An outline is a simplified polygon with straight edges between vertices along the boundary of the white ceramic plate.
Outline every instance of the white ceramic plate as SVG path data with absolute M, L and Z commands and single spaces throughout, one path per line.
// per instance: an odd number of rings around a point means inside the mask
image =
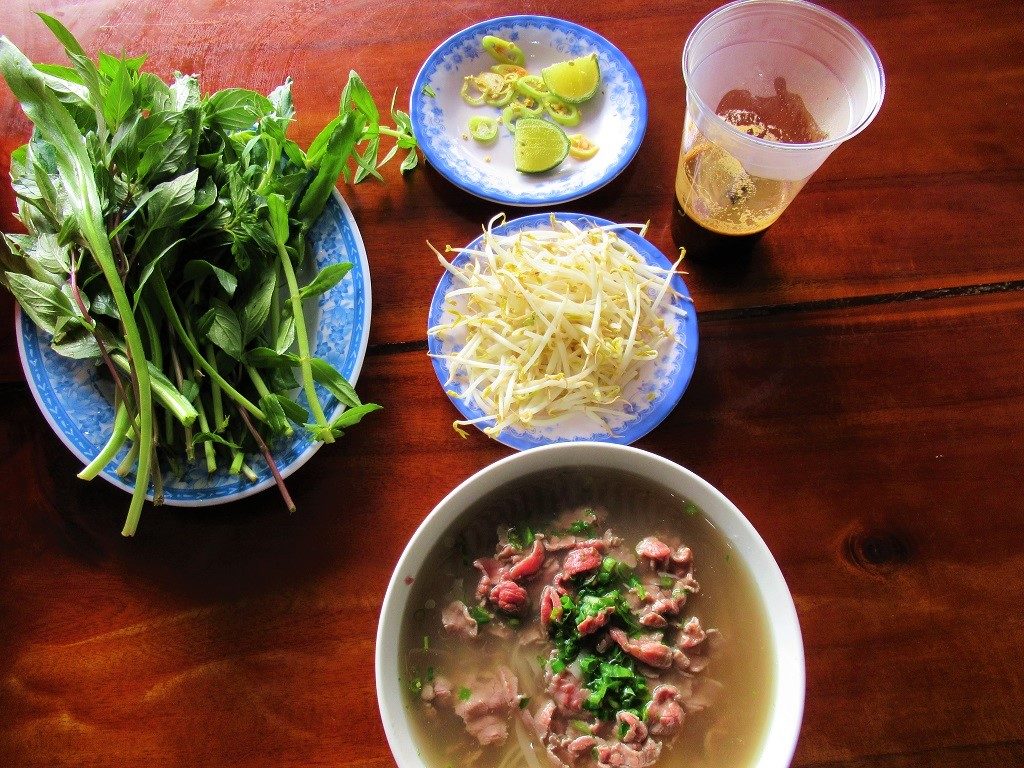
M 509 16 L 478 23 L 450 37 L 430 55 L 417 76 L 411 94 L 411 114 L 415 135 L 428 161 L 453 184 L 486 200 L 517 206 L 545 206 L 577 199 L 607 184 L 629 164 L 640 146 L 647 125 L 647 101 L 638 73 L 625 56 L 605 38 L 577 24 L 544 16 Z M 569 157 L 554 170 L 541 174 L 524 174 L 514 169 L 512 135 L 501 125 L 497 140 L 482 146 L 468 136 L 467 123 L 474 115 L 500 117 L 500 108 L 468 105 L 460 95 L 464 76 L 479 74 L 497 62 L 482 49 L 481 40 L 491 34 L 514 42 L 524 51 L 528 72 L 536 75 L 545 66 L 596 51 L 602 76 L 600 93 L 580 107 L 583 115 L 580 125 L 566 129 L 568 133 L 583 133 L 600 147 L 598 154 L 585 162 Z
M 679 402 L 688 385 L 695 367 L 698 342 L 697 317 L 684 282 L 677 273 L 670 283 L 678 295 L 673 303 L 680 315 L 663 309 L 663 317 L 675 327 L 676 340 L 659 358 L 645 363 L 636 380 L 623 391 L 624 406 L 621 417 L 609 421 L 609 430 L 604 430 L 582 414 L 553 425 L 535 426 L 528 430 L 507 428 L 496 437 L 498 441 L 519 451 L 556 442 L 595 441 L 629 444 L 644 436 L 664 420 Z M 494 228 L 494 235 L 507 235 L 526 230 L 549 229 L 552 215 L 556 220 L 570 222 L 584 229 L 613 224 L 605 219 L 577 213 L 531 214 Z M 432 361 L 439 380 L 455 406 L 466 419 L 475 419 L 485 415 L 479 407 L 457 397 L 469 383 L 460 373 L 449 383 L 450 371 L 447 361 L 435 356 Z M 455 284 L 451 272 L 445 272 L 435 291 L 428 319 L 428 329 L 451 321 L 452 317 L 446 297 Z M 655 246 L 632 230 L 619 230 L 618 235 L 650 264 L 669 270 L 673 264 Z M 443 338 L 428 334 L 428 352 L 433 355 L 452 354 L 465 342 L 458 334 L 446 334 Z M 470 260 L 469 254 L 460 253 L 453 263 L 461 267 Z M 482 236 L 466 246 L 471 250 L 479 248 Z M 481 429 L 492 422 L 478 424 Z

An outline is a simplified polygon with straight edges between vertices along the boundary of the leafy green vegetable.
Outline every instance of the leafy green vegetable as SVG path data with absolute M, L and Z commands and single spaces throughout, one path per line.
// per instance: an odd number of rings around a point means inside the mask
M 39 327 L 53 336 L 53 350 L 72 358 L 95 358 L 115 385 L 114 431 L 109 441 L 80 476 L 91 480 L 131 441 L 121 472 L 135 471 L 135 487 L 123 534 L 134 534 L 147 491 L 160 503 L 164 469 L 183 474 L 184 464 L 200 455 L 210 473 L 221 467 L 254 480 L 250 455 L 258 451 L 267 462 L 289 507 L 293 508 L 267 442 L 303 429 L 312 439 L 331 442 L 380 406 L 362 402 L 348 381 L 326 361 L 314 357 L 302 303 L 331 289 L 347 276 L 351 264 L 328 265 L 306 284 L 299 284 L 299 267 L 307 262 L 307 237 L 341 176 L 358 182 L 372 175 L 399 150 L 406 151 L 402 171 L 415 167 L 418 155 L 408 115 L 391 105 L 393 128 L 385 125 L 367 87 L 354 71 L 349 74 L 338 112 L 305 153 L 286 133 L 294 117 L 290 79 L 267 95 L 234 87 L 203 96 L 198 77 L 178 74 L 170 84 L 143 70 L 145 58 L 100 54 L 93 61 L 60 21 L 41 13 L 40 18 L 63 46 L 70 65 L 32 64 L 8 39 L 0 37 L 0 70 L 34 127 L 30 140 L 11 154 L 11 177 L 20 219 L 28 233 L 5 235 L 0 246 L 0 280 Z M 318 384 L 346 408 L 331 421 Z M 395 146 L 378 162 L 382 136 Z
M 576 595 L 564 594 L 551 612 L 549 633 L 555 644 L 555 653 L 550 663 L 551 671 L 557 674 L 574 662 L 578 661 L 584 685 L 589 694 L 583 706 L 602 720 L 614 720 L 617 712 L 624 710 L 632 712 L 642 719 L 644 706 L 651 700 L 646 678 L 636 670 L 636 661 L 615 644 L 600 651 L 596 642 L 597 634 L 582 635 L 579 630 L 583 622 L 606 612 L 608 625 L 617 625 L 634 635 L 642 629 L 625 596 L 627 589 L 643 588 L 632 568 L 612 557 L 605 557 L 599 569 L 589 575 L 578 577 Z

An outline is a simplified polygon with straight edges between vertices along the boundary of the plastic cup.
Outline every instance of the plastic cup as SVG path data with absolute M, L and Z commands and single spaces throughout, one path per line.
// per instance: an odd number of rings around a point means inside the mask
M 718 234 L 742 236 L 762 232 L 777 219 L 807 181 L 836 147 L 865 128 L 879 111 L 884 93 L 884 74 L 878 55 L 862 34 L 836 14 L 803 0 L 740 0 L 714 10 L 694 28 L 683 47 L 682 68 L 687 90 L 685 121 L 676 184 L 676 198 L 685 215 L 704 228 Z

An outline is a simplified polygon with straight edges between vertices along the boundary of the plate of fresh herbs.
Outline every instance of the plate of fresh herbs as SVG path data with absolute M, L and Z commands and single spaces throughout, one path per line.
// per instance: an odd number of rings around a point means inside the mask
M 355 182 L 379 176 L 378 167 L 402 150 L 402 172 L 416 165 L 416 150 L 408 115 L 391 107 L 392 128 L 385 125 L 369 91 L 353 71 L 342 93 L 339 113 L 305 151 L 285 135 L 294 117 L 290 79 L 267 96 L 236 87 L 203 95 L 196 75 L 177 75 L 170 84 L 143 69 L 145 58 L 101 55 L 93 61 L 57 19 L 40 16 L 65 48 L 71 66 L 32 64 L 7 38 L 0 38 L 0 70 L 34 127 L 30 141 L 11 154 L 11 177 L 25 234 L 4 235 L 0 281 L 19 301 L 18 342 L 27 378 L 44 415 L 67 446 L 87 464 L 80 478 L 101 476 L 133 493 L 123 533 L 134 534 L 147 495 L 157 503 L 200 505 L 237 500 L 277 483 L 288 509 L 295 509 L 283 479 L 304 463 L 323 442 L 332 442 L 379 406 L 361 401 L 353 386 L 362 363 L 370 320 L 370 285 L 365 251 L 352 215 L 334 186 L 340 176 Z M 384 136 L 394 147 L 378 161 L 378 150 Z

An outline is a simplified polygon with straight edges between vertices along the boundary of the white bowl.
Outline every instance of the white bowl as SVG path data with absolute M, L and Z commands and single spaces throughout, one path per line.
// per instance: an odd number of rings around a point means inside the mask
M 424 520 L 409 542 L 394 571 L 382 605 L 376 641 L 376 687 L 381 716 L 388 741 L 399 768 L 423 768 L 404 701 L 405 695 L 399 680 L 401 628 L 412 586 L 432 548 L 469 508 L 486 495 L 525 476 L 553 468 L 589 466 L 628 472 L 647 479 L 698 504 L 707 518 L 729 542 L 751 572 L 769 620 L 776 685 L 762 750 L 749 768 L 776 768 L 789 765 L 795 750 L 801 724 L 805 692 L 805 670 L 803 645 L 796 609 L 782 573 L 767 546 L 744 515 L 723 494 L 694 473 L 666 459 L 638 449 L 615 444 L 586 442 L 555 444 L 519 453 L 494 463 L 469 478 L 447 495 Z

